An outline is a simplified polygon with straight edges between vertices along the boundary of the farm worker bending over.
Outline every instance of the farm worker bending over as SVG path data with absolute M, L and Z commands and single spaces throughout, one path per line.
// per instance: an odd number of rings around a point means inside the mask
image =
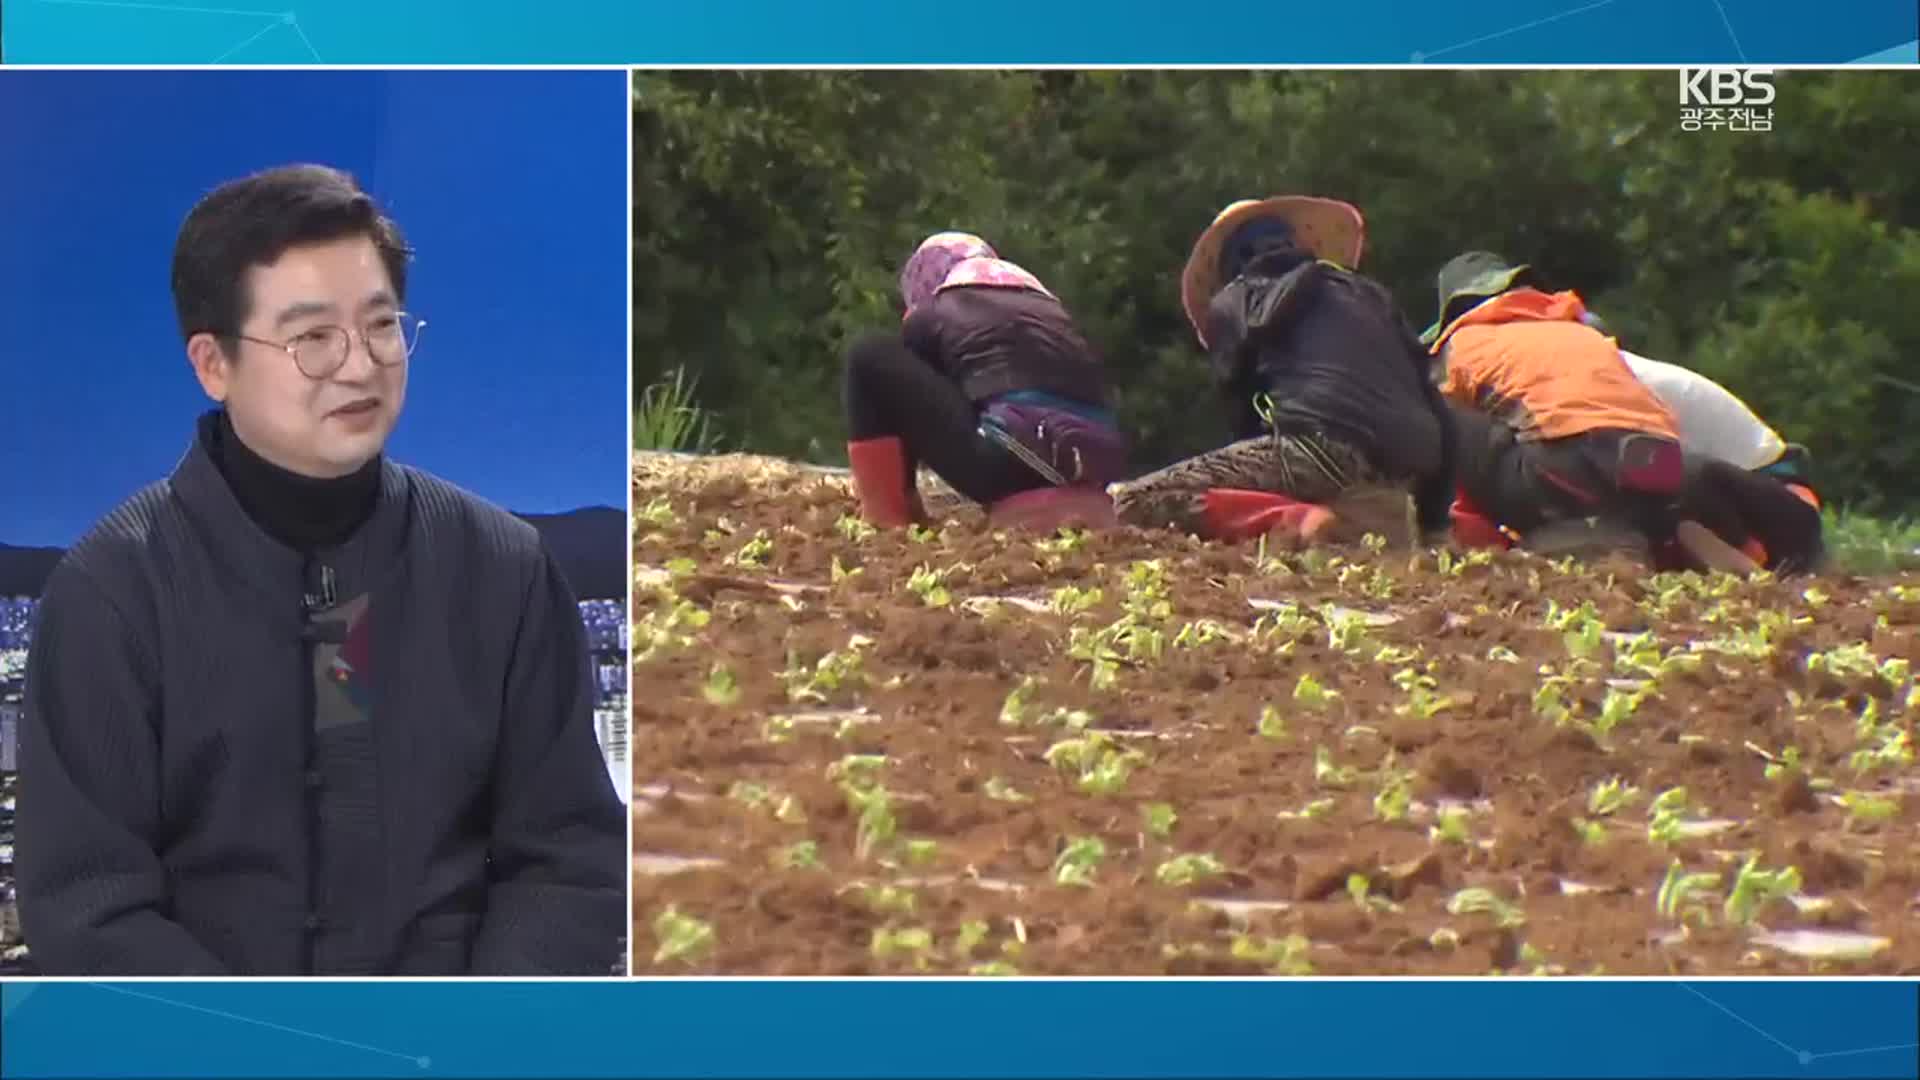
M 1126 443 L 1108 406 L 1108 387 L 1100 358 L 1060 301 L 1031 272 L 1000 258 L 987 242 L 971 234 L 943 231 L 924 240 L 908 260 L 898 282 L 906 312 L 900 332 L 865 336 L 850 347 L 846 358 L 844 398 L 852 473 L 863 516 L 875 526 L 898 527 L 928 520 L 915 483 L 916 464 L 923 461 L 959 493 L 990 508 L 1022 493 L 1051 486 L 1083 489 L 1096 496 L 1125 469 Z
M 1365 225 L 1358 210 L 1342 201 L 1284 196 L 1236 203 L 1223 210 L 1197 240 L 1183 274 L 1181 298 L 1231 419 L 1236 441 L 1114 488 L 1116 514 L 1125 524 L 1179 528 L 1208 538 L 1238 540 L 1278 530 L 1311 542 L 1344 539 L 1364 529 L 1404 543 L 1416 526 L 1423 535 L 1445 534 L 1453 482 L 1453 429 L 1443 402 L 1427 379 L 1425 354 L 1385 288 L 1352 270 L 1361 257 Z
M 1764 567 L 1780 574 L 1817 570 L 1824 558 L 1820 501 L 1811 479 L 1810 456 L 1803 446 L 1789 444 L 1733 393 L 1700 373 L 1621 350 L 1629 369 L 1673 412 L 1687 460 L 1687 480 L 1682 502 L 1683 517 L 1700 522 Z
M 1752 562 L 1695 523 L 1682 523 L 1679 513 L 1686 468 L 1673 412 L 1629 370 L 1614 340 L 1583 321 L 1587 309 L 1575 292 L 1545 292 L 1529 266 L 1509 264 L 1489 252 L 1468 252 L 1448 262 L 1438 274 L 1439 316 L 1423 337 L 1439 360 L 1435 376 L 1461 422 L 1460 505 L 1455 509 L 1456 535 L 1465 539 L 1496 524 L 1525 536 L 1558 524 L 1605 517 L 1632 527 L 1657 551 L 1675 539 L 1692 559 L 1711 567 L 1739 571 L 1754 569 Z

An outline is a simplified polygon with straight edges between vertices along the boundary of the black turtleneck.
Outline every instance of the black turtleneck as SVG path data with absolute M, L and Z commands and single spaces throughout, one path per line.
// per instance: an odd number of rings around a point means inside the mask
M 323 479 L 304 476 L 276 465 L 249 448 L 237 434 L 225 409 L 216 409 L 202 417 L 199 434 L 209 454 L 243 509 L 264 531 L 283 544 L 305 554 L 344 543 L 371 515 L 377 503 L 381 474 L 381 460 L 378 456 L 350 475 Z

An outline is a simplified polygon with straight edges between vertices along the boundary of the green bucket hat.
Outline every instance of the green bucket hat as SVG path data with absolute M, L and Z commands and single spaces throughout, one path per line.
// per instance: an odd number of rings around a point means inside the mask
M 1472 251 L 1457 256 L 1442 267 L 1436 278 L 1439 308 L 1436 320 L 1421 336 L 1421 343 L 1432 346 L 1452 317 L 1457 317 L 1459 312 L 1451 310 L 1463 299 L 1478 301 L 1499 295 L 1519 285 L 1534 283 L 1536 277 L 1529 264 L 1510 264 L 1498 255 L 1483 251 Z

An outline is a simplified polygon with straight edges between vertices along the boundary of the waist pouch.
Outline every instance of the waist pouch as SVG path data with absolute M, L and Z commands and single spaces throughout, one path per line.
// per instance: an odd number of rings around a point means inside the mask
M 1116 428 L 1068 410 L 1029 403 L 1000 400 L 987 404 L 981 414 L 979 433 L 997 443 L 1055 486 L 1103 489 L 1124 476 L 1128 446 L 1125 438 Z
M 1614 467 L 1615 481 L 1621 492 L 1665 498 L 1677 498 L 1684 487 L 1685 471 L 1682 449 L 1679 443 L 1657 436 L 1634 434 L 1621 439 Z
M 1653 435 L 1630 433 L 1608 438 L 1589 438 L 1577 449 L 1577 461 L 1541 461 L 1536 467 L 1538 476 L 1557 489 L 1575 512 L 1584 516 L 1624 511 L 1636 518 L 1677 509 L 1686 481 L 1686 462 L 1679 442 Z

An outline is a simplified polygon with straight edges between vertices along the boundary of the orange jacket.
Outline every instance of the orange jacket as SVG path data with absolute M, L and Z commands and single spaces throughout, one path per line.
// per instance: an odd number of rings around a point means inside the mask
M 1484 410 L 1513 427 L 1521 440 L 1557 439 L 1605 429 L 1630 431 L 1678 439 L 1678 425 L 1671 413 L 1652 391 L 1639 381 L 1621 356 L 1615 340 L 1579 322 L 1585 307 L 1574 292 L 1549 293 L 1521 288 L 1486 301 L 1450 323 L 1431 348 L 1444 366 L 1442 393 L 1462 405 Z

